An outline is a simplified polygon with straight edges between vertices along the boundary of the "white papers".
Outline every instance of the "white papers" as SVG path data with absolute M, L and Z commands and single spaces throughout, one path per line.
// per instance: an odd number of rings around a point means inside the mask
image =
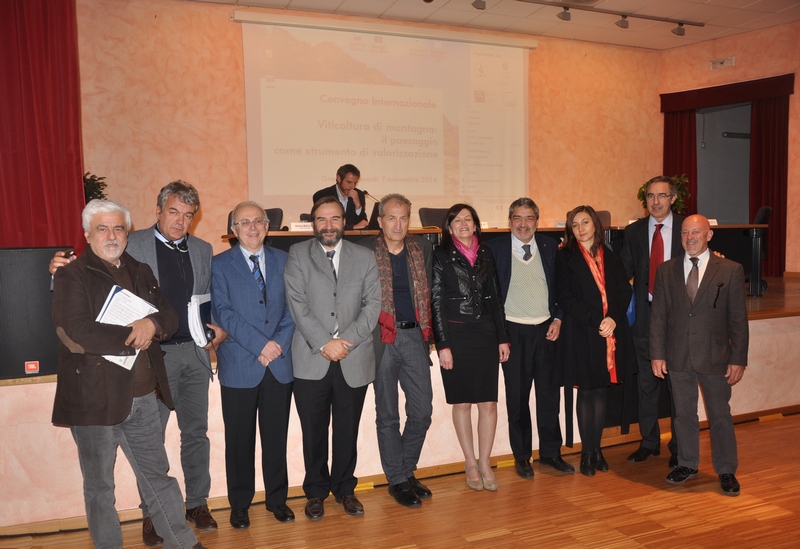
M 205 334 L 206 328 L 206 324 L 211 322 L 210 311 L 210 294 L 203 294 L 201 295 L 193 295 L 188 305 L 188 319 L 190 332 L 195 343 L 200 347 L 205 347 L 209 342 Z
M 126 326 L 132 323 L 158 311 L 155 306 L 116 284 L 111 290 L 101 310 L 96 319 L 97 322 L 114 325 Z M 122 356 L 108 355 L 103 356 L 106 360 L 130 370 L 135 362 L 140 350 L 136 349 L 135 354 Z

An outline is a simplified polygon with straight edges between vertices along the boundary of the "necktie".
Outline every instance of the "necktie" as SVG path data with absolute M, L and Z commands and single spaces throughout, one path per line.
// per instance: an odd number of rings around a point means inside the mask
M 336 269 L 333 260 L 335 254 L 335 250 L 329 250 L 331 251 L 326 251 L 326 255 L 329 260 L 335 281 L 339 281 L 338 280 Z
M 253 264 L 252 273 L 253 277 L 257 284 L 260 291 L 264 294 L 265 292 L 265 281 L 259 265 L 259 255 L 250 255 L 249 258 Z
M 649 279 L 648 284 L 649 293 L 652 295 L 655 284 L 656 274 L 657 267 L 664 261 L 664 244 L 661 233 L 662 224 L 656 224 L 653 236 L 650 254 Z
M 328 258 L 330 263 L 334 278 L 334 280 L 338 282 L 338 279 L 335 266 L 333 262 L 333 258 L 335 254 L 335 250 L 326 251 L 326 255 Z M 338 332 L 339 328 L 338 321 L 338 317 L 337 317 L 334 324 L 333 337 L 338 339 Z
M 686 279 L 686 289 L 690 304 L 692 305 L 696 296 L 698 288 L 699 274 L 698 261 L 700 260 L 696 257 L 691 257 L 692 267 Z
M 529 260 L 532 257 L 531 248 L 530 244 L 523 244 L 522 247 L 524 252 L 523 259 L 525 261 Z

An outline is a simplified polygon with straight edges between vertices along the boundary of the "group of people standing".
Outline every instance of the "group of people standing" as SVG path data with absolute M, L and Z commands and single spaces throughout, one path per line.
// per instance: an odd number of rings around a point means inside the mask
M 577 387 L 577 418 L 583 446 L 579 470 L 587 477 L 609 469 L 600 448 L 608 386 L 616 382 L 635 386 L 637 352 L 626 315 L 632 294 L 626 262 L 606 245 L 602 225 L 590 205 L 569 211 L 563 245 L 537 232 L 540 209 L 530 198 L 520 198 L 509 206 L 509 234 L 482 243 L 479 215 L 471 205 L 457 203 L 446 212 L 441 245 L 434 250 L 426 238 L 408 234 L 412 203 L 399 193 L 382 197 L 378 212 L 379 234 L 356 244 L 342 239 L 347 224 L 362 222 L 364 198 L 355 187 L 360 175 L 353 165 L 340 168 L 333 192 L 321 192 L 311 211 L 314 238 L 292 246 L 288 253 L 264 244 L 268 221 L 262 205 L 244 201 L 233 210 L 231 229 L 239 243 L 211 259 L 211 245 L 187 234 L 200 204 L 196 189 L 181 180 L 169 184 L 159 193 L 155 226 L 129 234 L 131 216 L 123 206 L 109 201 L 90 201 L 82 216 L 89 248 L 75 260 L 59 252 L 50 264 L 54 277 L 54 319 L 60 341 L 58 382 L 53 422 L 70 425 L 79 450 L 90 531 L 96 547 L 121 546 L 121 535 L 113 506 L 113 456 L 121 446 L 133 467 L 142 496 L 145 544 L 202 548 L 183 517 L 200 529 L 218 528 L 206 504 L 210 486 L 207 428 L 208 383 L 212 376 L 207 349 L 198 348 L 189 335 L 186 305 L 193 295 L 211 293 L 214 335 L 207 348 L 216 348 L 225 432 L 225 459 L 231 525 L 246 529 L 255 488 L 255 439 L 259 428 L 267 509 L 282 523 L 296 518 L 288 505 L 287 444 L 290 404 L 293 395 L 302 429 L 307 519 L 320 520 L 330 493 L 348 515 L 361 516 L 365 510 L 355 494 L 358 428 L 368 385 L 374 383 L 379 450 L 390 496 L 405 507 L 418 507 L 433 494 L 414 475 L 432 415 L 430 344 L 435 343 L 447 402 L 451 404 L 454 428 L 465 459 L 466 484 L 474 490 L 496 490 L 499 484 L 489 463 L 496 430 L 499 366 L 503 367 L 510 440 L 518 476 L 533 479 L 530 394 L 534 387 L 540 464 L 569 475 L 575 468 L 561 458 L 560 393 L 565 386 L 565 407 L 571 416 L 573 387 Z M 152 302 L 159 310 L 127 327 L 102 325 L 94 320 L 114 283 Z M 177 414 L 186 487 L 185 510 L 177 483 L 169 475 L 163 438 L 171 407 Z M 692 436 L 691 418 L 677 414 L 684 425 L 678 470 L 686 479 L 696 475 L 699 458 L 683 438 Z M 651 344 L 653 379 L 677 369 L 670 350 Z M 726 283 L 718 284 L 714 307 L 736 303 L 735 268 Z M 142 351 L 130 371 L 106 362 L 102 355 L 123 355 Z M 674 322 L 661 318 L 665 300 L 653 300 L 654 325 L 669 333 Z M 635 462 L 659 453 L 647 431 Z M 735 345 L 736 363 L 746 364 L 746 341 Z M 404 392 L 406 421 L 401 430 L 398 387 Z M 472 419 L 472 405 L 478 407 L 477 454 Z M 733 477 L 735 457 L 721 466 Z M 571 420 L 567 422 L 567 445 L 572 445 Z

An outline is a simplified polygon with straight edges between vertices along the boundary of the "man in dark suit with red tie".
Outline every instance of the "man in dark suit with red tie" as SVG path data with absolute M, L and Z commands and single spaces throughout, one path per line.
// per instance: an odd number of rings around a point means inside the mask
M 321 197 L 332 196 L 337 198 L 345 212 L 345 230 L 365 229 L 368 225 L 368 220 L 365 205 L 366 193 L 356 188 L 360 177 L 360 170 L 352 164 L 345 164 L 337 170 L 335 185 L 317 191 L 313 196 L 313 203 L 316 204 Z
M 659 398 L 664 381 L 653 375 L 649 357 L 648 342 L 651 307 L 656 270 L 661 263 L 683 254 L 679 234 L 684 217 L 674 214 L 671 209 L 677 197 L 676 186 L 668 177 L 658 176 L 646 182 L 646 204 L 650 215 L 628 226 L 624 232 L 624 242 L 621 256 L 628 276 L 634 278 L 633 287 L 636 300 L 635 321 L 631 327 L 638 365 L 639 429 L 642 436 L 640 447 L 627 458 L 631 461 L 639 462 L 660 454 Z M 668 445 L 671 455 L 669 465 L 672 469 L 677 466 L 677 441 L 673 427 L 672 437 Z M 671 403 L 671 417 L 674 424 L 674 408 Z
M 653 374 L 659 378 L 670 374 L 676 413 L 675 426 L 679 442 L 678 467 L 667 475 L 666 482 L 677 485 L 698 476 L 699 460 L 698 382 L 702 390 L 710 427 L 713 464 L 724 495 L 739 496 L 740 487 L 735 475 L 738 465 L 737 447 L 732 416 L 729 403 L 733 386 L 741 380 L 747 363 L 749 336 L 743 269 L 741 265 L 710 253 L 708 246 L 713 234 L 707 218 L 693 214 L 682 223 L 681 240 L 686 253 L 658 267 L 650 323 L 650 352 Z

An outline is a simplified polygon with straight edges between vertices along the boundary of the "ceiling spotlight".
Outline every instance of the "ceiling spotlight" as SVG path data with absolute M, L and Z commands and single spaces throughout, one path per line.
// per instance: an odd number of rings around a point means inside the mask
M 571 19 L 571 14 L 568 7 L 564 7 L 562 12 L 558 13 L 557 17 L 563 21 L 570 21 Z
M 685 29 L 683 25 L 683 23 L 678 23 L 678 26 L 670 31 L 674 34 L 678 36 L 684 36 L 685 34 Z
M 475 0 L 471 3 L 472 7 L 478 10 L 485 10 L 486 8 L 486 4 L 485 0 Z
M 629 28 L 629 22 L 626 15 L 623 15 L 621 19 L 615 22 L 615 25 L 619 27 L 620 28 L 625 29 Z

